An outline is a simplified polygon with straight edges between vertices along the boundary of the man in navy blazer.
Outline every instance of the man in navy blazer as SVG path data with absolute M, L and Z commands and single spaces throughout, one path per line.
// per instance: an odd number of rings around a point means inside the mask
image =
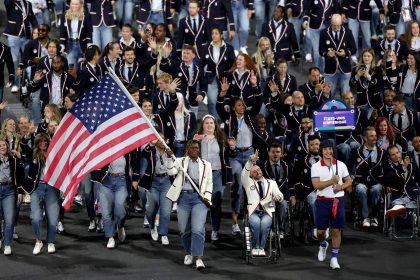
M 325 29 L 321 32 L 319 46 L 319 54 L 325 58 L 325 68 L 324 70 L 326 83 L 327 82 L 331 83 L 332 87 L 332 98 L 336 93 L 336 86 L 340 81 L 340 90 L 342 94 L 350 89 L 349 83 L 351 75 L 351 56 L 356 54 L 356 50 L 355 41 L 350 30 L 342 25 L 342 16 L 339 14 L 333 14 L 331 21 L 331 26 Z

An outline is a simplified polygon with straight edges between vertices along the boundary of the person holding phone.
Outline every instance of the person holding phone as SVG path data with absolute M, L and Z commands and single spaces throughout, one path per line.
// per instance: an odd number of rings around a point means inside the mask
M 321 70 L 317 67 L 310 67 L 308 71 L 308 81 L 304 84 L 299 86 L 299 90 L 303 93 L 305 99 L 305 103 L 312 109 L 318 109 L 323 102 L 330 98 L 331 92 L 331 83 L 325 83 L 325 77 L 321 75 Z
M 311 166 L 311 173 L 312 183 L 317 194 L 317 198 L 315 204 L 315 225 L 317 229 L 317 235 L 319 242 L 318 260 L 321 262 L 325 260 L 327 251 L 329 244 L 326 240 L 325 232 L 327 228 L 332 228 L 332 252 L 330 266 L 333 269 L 341 269 L 338 261 L 338 257 L 341 240 L 341 231 L 345 225 L 345 202 L 344 200 L 345 190 L 351 191 L 352 185 L 352 181 L 346 165 L 342 162 L 337 160 L 334 156 L 333 143 L 328 140 L 323 140 L 320 145 L 321 151 L 321 160 Z

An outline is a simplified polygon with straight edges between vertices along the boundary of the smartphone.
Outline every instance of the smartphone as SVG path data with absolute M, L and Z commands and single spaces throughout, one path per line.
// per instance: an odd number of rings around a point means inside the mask
M 74 64 L 69 64 L 69 69 L 73 69 L 74 68 Z

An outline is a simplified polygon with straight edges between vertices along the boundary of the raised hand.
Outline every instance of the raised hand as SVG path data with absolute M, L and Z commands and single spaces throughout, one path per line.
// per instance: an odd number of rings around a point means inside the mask
M 251 161 L 256 162 L 259 158 L 258 154 L 258 150 L 255 150 L 255 153 L 250 157 Z
M 156 50 L 158 47 L 156 42 L 156 38 L 152 36 L 151 36 L 148 41 L 148 43 L 149 47 L 153 50 Z
M 253 71 L 255 70 L 251 70 L 250 75 L 250 80 L 251 84 L 253 87 L 257 86 L 257 77 L 255 72 Z
M 172 49 L 172 44 L 170 42 L 166 42 L 163 47 L 165 57 L 169 56 L 171 54 L 173 47 Z
M 38 70 L 37 72 L 36 70 L 34 77 L 34 81 L 37 82 L 41 80 L 44 75 L 43 74 L 42 70 Z
M 223 97 L 225 96 L 230 86 L 228 82 L 226 77 L 223 77 L 222 80 L 221 85 L 221 89 L 220 96 Z
M 174 93 L 175 93 L 177 88 L 181 85 L 181 80 L 178 78 L 177 78 L 173 80 L 169 86 L 169 92 Z
M 269 87 L 272 93 L 280 91 L 279 90 L 278 85 L 272 80 L 270 80 L 269 83 Z

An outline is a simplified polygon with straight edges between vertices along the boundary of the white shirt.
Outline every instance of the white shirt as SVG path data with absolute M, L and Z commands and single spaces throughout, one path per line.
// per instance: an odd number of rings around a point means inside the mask
M 407 112 L 405 109 L 402 113 L 396 113 L 396 111 L 393 118 L 393 122 L 394 126 L 398 128 L 398 129 L 404 130 L 408 128 L 409 124 L 409 122 Z M 399 117 L 400 114 L 402 114 L 402 127 L 400 128 L 398 127 L 398 123 Z
M 74 18 L 76 19 L 71 20 L 71 39 L 75 40 L 78 39 L 78 30 L 79 18 Z
M 51 103 L 61 106 L 62 105 L 62 101 L 61 96 L 62 96 L 61 91 L 61 76 L 59 76 L 54 73 L 52 75 L 52 89 L 51 93 L 50 102 Z
M 151 11 L 155 12 L 162 11 L 162 6 L 163 8 L 162 1 L 163 0 L 152 0 L 151 3 Z
M 418 73 L 414 72 L 410 69 L 408 69 L 407 73 L 405 78 L 400 92 L 406 94 L 413 94 L 414 91 L 417 74 Z
M 237 147 L 240 148 L 247 148 L 251 146 L 252 146 L 252 141 L 253 135 L 251 129 L 246 123 L 244 118 L 243 116 L 239 119 L 238 120 L 238 126 L 237 143 Z
M 213 43 L 212 41 L 211 43 L 213 46 L 213 53 L 212 53 L 214 61 L 217 63 L 219 61 L 220 57 L 220 49 L 222 48 L 216 47 Z M 225 45 L 224 44 L 224 42 L 222 42 L 221 46 Z
M 311 178 L 319 178 L 321 182 L 330 180 L 336 175 L 337 165 L 335 164 L 329 167 L 325 165 L 324 160 L 322 159 L 316 163 L 312 165 L 311 170 Z M 333 184 L 321 190 L 317 190 L 317 195 L 326 197 L 331 198 L 344 196 L 344 191 L 340 191 L 334 194 L 333 188 Z M 343 179 L 348 178 L 349 174 L 347 167 L 342 161 L 338 161 L 338 175 L 340 178 L 339 184 L 343 184 Z
M 281 33 L 282 29 L 282 20 L 278 21 L 273 20 L 274 24 L 274 26 L 276 33 L 276 39 L 280 38 Z
M 125 173 L 126 161 L 125 157 L 123 156 L 116 159 L 109 164 L 108 172 L 115 174 L 123 174 Z

